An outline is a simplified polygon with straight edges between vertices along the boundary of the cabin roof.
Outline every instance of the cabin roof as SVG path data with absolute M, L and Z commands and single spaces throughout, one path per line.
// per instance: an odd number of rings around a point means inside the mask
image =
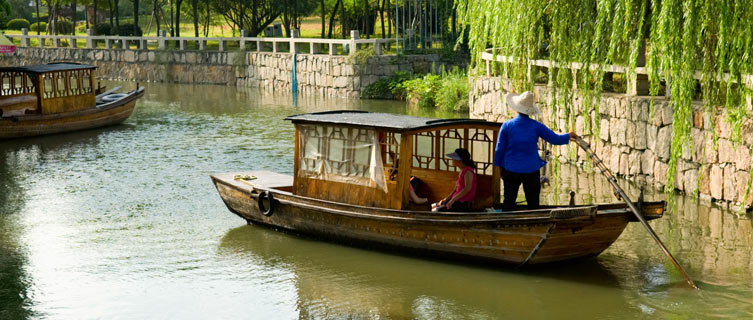
M 396 131 L 405 131 L 430 128 L 440 126 L 469 124 L 498 126 L 502 124 L 476 119 L 444 119 L 430 118 L 402 115 L 349 110 L 337 110 L 335 111 L 330 111 L 292 115 L 285 118 L 285 120 L 289 120 L 296 124 L 301 123 L 319 123 L 357 126 L 378 128 Z
M 20 72 L 38 74 L 43 73 L 63 71 L 86 69 L 94 69 L 97 67 L 90 65 L 74 63 L 49 63 L 51 64 L 31 65 L 27 66 L 7 67 L 1 67 L 0 72 Z

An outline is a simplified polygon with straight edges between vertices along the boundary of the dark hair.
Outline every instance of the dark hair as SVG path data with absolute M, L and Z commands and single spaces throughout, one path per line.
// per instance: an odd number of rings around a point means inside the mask
M 467 166 L 468 166 L 475 169 L 476 167 L 475 163 L 471 158 L 471 156 L 468 150 L 464 148 L 459 148 L 454 151 L 457 155 L 461 157 L 461 162 Z

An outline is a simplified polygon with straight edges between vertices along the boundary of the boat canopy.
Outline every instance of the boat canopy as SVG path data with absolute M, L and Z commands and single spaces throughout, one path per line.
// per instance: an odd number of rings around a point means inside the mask
M 431 201 L 438 201 L 453 191 L 459 170 L 446 155 L 458 148 L 467 148 L 476 164 L 477 182 L 485 187 L 477 189 L 477 200 L 473 204 L 480 208 L 486 207 L 499 200 L 499 168 L 493 166 L 493 152 L 500 124 L 481 120 L 465 119 L 439 119 L 357 111 L 331 111 L 296 115 L 287 117 L 296 127 L 294 182 L 293 192 L 298 195 L 352 204 L 397 209 L 409 208 L 409 184 L 412 176 L 422 180 L 419 194 Z
M 94 88 L 94 73 L 95 66 L 75 63 L 54 63 L 50 64 L 0 68 L 0 108 L 5 116 L 31 114 L 50 114 L 76 111 L 94 107 L 96 103 L 96 96 Z

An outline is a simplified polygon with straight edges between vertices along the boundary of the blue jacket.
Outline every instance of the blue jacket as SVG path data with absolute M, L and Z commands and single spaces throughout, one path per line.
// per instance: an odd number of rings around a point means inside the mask
M 510 172 L 521 173 L 533 173 L 547 163 L 539 157 L 537 145 L 538 139 L 541 138 L 550 143 L 556 145 L 563 145 L 568 143 L 570 137 L 568 133 L 562 134 L 557 134 L 541 123 L 530 118 L 526 115 L 520 113 L 516 118 L 507 121 L 502 124 L 495 149 L 494 160 L 494 165 L 499 166 Z

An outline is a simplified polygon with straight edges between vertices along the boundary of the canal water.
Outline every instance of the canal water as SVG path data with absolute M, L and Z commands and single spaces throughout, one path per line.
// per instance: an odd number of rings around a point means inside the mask
M 463 116 L 408 109 L 396 102 L 301 98 L 294 102 L 290 96 L 265 94 L 255 90 L 231 87 L 147 84 L 147 93 L 130 119 L 123 126 L 0 143 L 0 319 L 342 319 L 576 319 L 687 319 L 710 318 L 753 319 L 753 233 L 750 215 L 694 203 L 690 198 L 678 197 L 675 212 L 651 224 L 702 290 L 691 291 L 639 224 L 631 224 L 615 244 L 596 259 L 520 270 L 505 267 L 450 262 L 331 244 L 248 224 L 227 210 L 210 181 L 210 173 L 261 169 L 292 173 L 293 129 L 282 117 L 290 114 L 337 109 L 353 109 L 447 117 Z M 569 190 L 575 190 L 578 203 L 616 201 L 601 176 L 563 165 L 555 183 L 544 190 L 544 202 L 567 202 Z M 638 194 L 638 186 L 622 181 L 632 196 Z M 664 195 L 649 193 L 649 199 L 663 199 Z

